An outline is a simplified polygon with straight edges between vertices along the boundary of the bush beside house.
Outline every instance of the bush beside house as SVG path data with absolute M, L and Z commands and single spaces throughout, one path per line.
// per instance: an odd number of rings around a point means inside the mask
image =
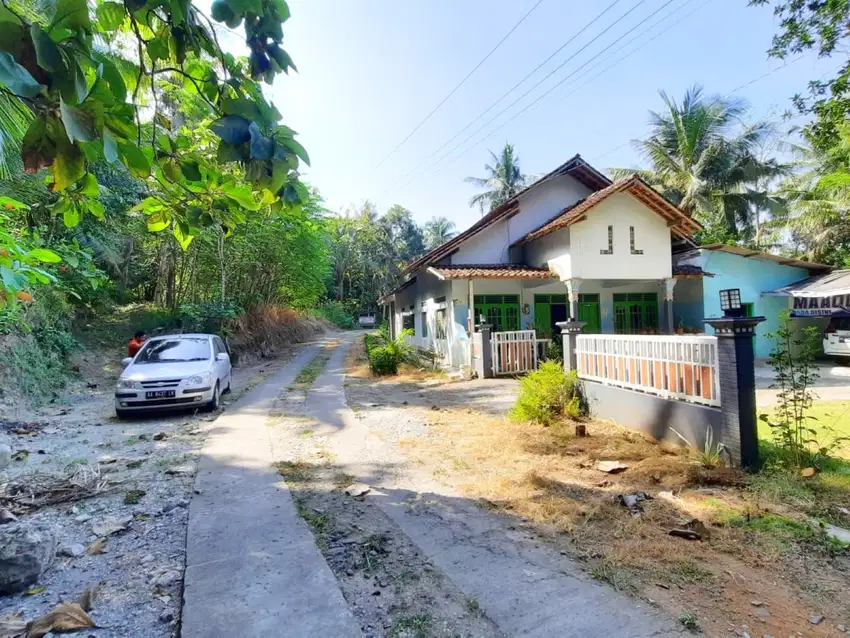
M 578 380 L 576 371 L 565 372 L 563 365 L 556 361 L 545 361 L 540 365 L 539 369 L 530 373 L 521 379 L 519 396 L 515 405 L 510 414 L 511 418 L 517 421 L 530 421 L 547 426 L 563 416 L 578 417 L 583 413 Z

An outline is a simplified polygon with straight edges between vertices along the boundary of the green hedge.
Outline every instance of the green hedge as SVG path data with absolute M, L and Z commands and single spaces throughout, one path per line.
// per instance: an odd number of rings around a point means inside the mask
M 574 370 L 567 374 L 559 361 L 545 361 L 540 365 L 539 369 L 528 374 L 520 380 L 520 392 L 516 403 L 510 414 L 513 419 L 519 421 L 531 421 L 548 426 L 559 418 L 566 415 L 573 417 L 579 416 L 584 412 L 578 385 L 577 374 Z

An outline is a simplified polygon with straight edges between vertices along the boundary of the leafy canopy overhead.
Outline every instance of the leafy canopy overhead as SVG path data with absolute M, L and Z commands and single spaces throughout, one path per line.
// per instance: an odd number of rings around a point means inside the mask
M 215 0 L 208 18 L 188 0 L 94 0 L 55 0 L 40 14 L 28 0 L 0 0 L 0 95 L 25 107 L 30 116 L 20 147 L 26 172 L 48 168 L 52 188 L 59 196 L 54 210 L 69 228 L 78 225 L 86 213 L 102 219 L 103 207 L 98 201 L 99 185 L 89 166 L 99 160 L 123 164 L 132 175 L 147 180 L 151 194 L 137 208 L 149 216 L 150 230 L 171 229 L 184 248 L 202 226 L 217 225 L 230 228 L 263 205 L 282 212 L 308 201 L 307 188 L 299 181 L 299 162 L 309 163 L 309 157 L 291 129 L 280 123 L 281 113 L 263 97 L 260 81 L 271 83 L 277 74 L 295 67 L 282 44 L 282 25 L 290 15 L 285 0 Z M 172 124 L 167 106 L 175 90 L 197 97 L 207 108 L 208 118 L 192 131 Z M 223 52 L 217 42 L 213 21 L 244 28 L 250 55 L 246 61 Z

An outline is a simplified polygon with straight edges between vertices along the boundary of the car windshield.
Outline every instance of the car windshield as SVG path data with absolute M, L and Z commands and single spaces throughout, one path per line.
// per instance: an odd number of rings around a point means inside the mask
M 183 338 L 181 339 L 162 339 L 147 342 L 136 358 L 133 364 L 164 363 L 175 362 L 204 361 L 210 359 L 210 347 L 208 339 L 202 338 L 191 339 Z
M 850 331 L 850 317 L 833 317 L 830 322 L 828 329 L 836 331 Z

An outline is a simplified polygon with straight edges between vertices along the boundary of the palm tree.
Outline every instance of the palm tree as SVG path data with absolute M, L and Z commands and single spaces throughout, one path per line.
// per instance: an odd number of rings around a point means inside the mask
M 752 230 L 753 220 L 759 221 L 760 211 L 778 209 L 782 202 L 767 190 L 775 179 L 788 174 L 790 167 L 759 156 L 758 151 L 775 132 L 774 127 L 767 122 L 742 123 L 749 108 L 745 102 L 717 96 L 705 97 L 700 86 L 694 86 L 686 92 L 681 105 L 664 92 L 659 92 L 666 108 L 661 112 L 650 112 L 651 135 L 646 140 L 633 140 L 635 147 L 651 166 L 648 170 L 611 169 L 615 179 L 637 173 L 670 200 L 711 227 L 724 226 L 726 233 L 737 239 L 741 229 Z
M 526 184 L 526 176 L 522 174 L 519 163 L 519 158 L 516 154 L 512 144 L 506 143 L 499 156 L 491 152 L 492 164 L 485 164 L 485 169 L 489 176 L 485 178 L 468 177 L 463 181 L 488 190 L 472 197 L 469 202 L 470 207 L 479 206 L 482 214 L 497 207 L 518 193 Z
M 827 153 L 804 147 L 794 147 L 795 154 L 801 158 L 797 165 L 802 171 L 784 180 L 780 186 L 780 193 L 788 201 L 787 214 L 774 220 L 783 225 L 781 229 L 790 231 L 792 240 L 807 259 L 835 264 L 840 267 L 850 267 L 850 172 L 850 125 L 845 124 L 838 129 L 838 144 Z
M 456 235 L 454 222 L 451 221 L 444 217 L 434 217 L 424 225 L 424 230 L 425 240 L 428 250 L 432 249 L 446 242 Z

